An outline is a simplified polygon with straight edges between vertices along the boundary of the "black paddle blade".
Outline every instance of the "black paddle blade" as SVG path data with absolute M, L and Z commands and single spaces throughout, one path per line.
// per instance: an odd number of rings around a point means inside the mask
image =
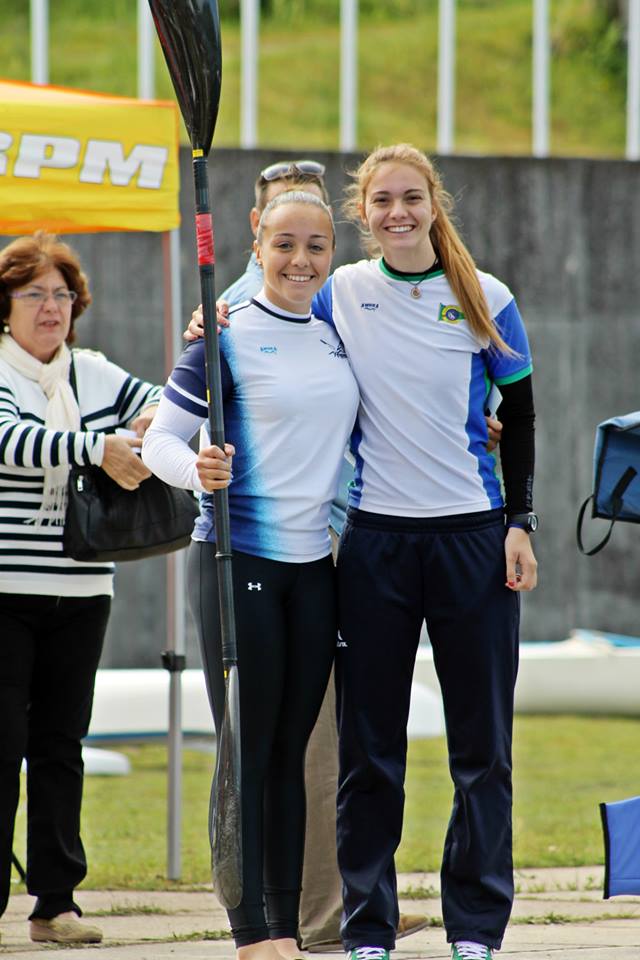
M 222 64 L 220 26 L 217 0 L 149 0 L 151 11 L 180 108 L 193 148 L 203 150 L 205 157 L 209 153 L 218 113 L 221 85 Z
M 241 822 L 241 769 L 239 683 L 237 666 L 233 665 L 229 668 L 227 680 L 224 718 L 218 744 L 216 772 L 211 791 L 209 832 L 210 836 L 213 889 L 223 908 L 232 909 L 238 906 L 242 898 L 242 845 Z

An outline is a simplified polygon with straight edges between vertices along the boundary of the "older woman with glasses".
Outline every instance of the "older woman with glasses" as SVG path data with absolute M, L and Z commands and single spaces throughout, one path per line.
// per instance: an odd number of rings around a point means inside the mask
M 9 897 L 14 823 L 19 796 L 21 759 L 27 760 L 27 889 L 37 900 L 30 918 L 31 940 L 67 943 L 101 941 L 100 929 L 77 922 L 82 912 L 74 901 L 74 891 L 88 871 L 79 831 L 83 780 L 81 742 L 89 727 L 95 678 L 110 610 L 114 569 L 111 563 L 81 563 L 64 556 L 63 545 L 67 482 L 71 465 L 98 465 L 125 489 L 134 489 L 150 474 L 136 453 L 162 388 L 140 381 L 95 352 L 68 349 L 74 338 L 74 323 L 91 302 L 87 281 L 75 252 L 52 236 L 42 232 L 16 240 L 0 251 L 0 401 L 0 749 L 0 916 Z M 130 424 L 139 438 L 116 436 L 115 430 Z

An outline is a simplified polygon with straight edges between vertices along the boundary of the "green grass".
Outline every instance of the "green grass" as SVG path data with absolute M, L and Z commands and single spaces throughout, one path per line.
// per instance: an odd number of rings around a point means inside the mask
M 597 865 L 603 862 L 603 847 L 598 804 L 638 794 L 640 763 L 638 756 L 639 720 L 618 718 L 532 717 L 517 717 L 514 748 L 515 790 L 514 821 L 514 851 L 516 867 Z M 163 889 L 174 886 L 166 880 L 166 751 L 162 745 L 139 745 L 125 748 L 134 769 L 129 777 L 87 777 L 83 818 L 83 834 L 90 866 L 86 888 L 139 889 Z M 440 739 L 410 742 L 406 793 L 407 797 L 404 836 L 397 860 L 400 872 L 438 870 L 450 807 L 452 791 L 447 768 L 445 743 Z M 191 886 L 209 883 L 209 854 L 206 825 L 212 756 L 186 748 L 184 755 L 183 805 L 182 885 Z M 23 791 L 18 820 L 15 849 L 21 859 L 24 851 L 25 800 Z
M 339 133 L 339 0 L 271 0 L 272 16 L 262 19 L 259 71 L 259 146 L 272 148 L 337 149 Z M 531 0 L 459 0 L 457 7 L 456 150 L 461 153 L 519 154 L 531 151 Z M 438 0 L 362 3 L 359 42 L 359 145 L 364 150 L 380 142 L 409 139 L 432 151 L 436 144 Z M 558 155 L 623 155 L 625 134 L 625 52 L 620 24 L 606 20 L 599 0 L 552 0 L 552 152 Z M 128 0 L 113 0 L 109 5 L 90 0 L 59 0 L 51 6 L 51 83 L 127 95 L 136 93 L 136 5 Z M 239 137 L 240 39 L 237 19 L 223 20 L 223 89 L 215 143 L 226 146 L 237 145 Z M 29 79 L 28 0 L 0 0 L 0 56 L 4 78 Z M 157 51 L 157 96 L 172 97 L 172 89 L 161 53 Z M 221 0 L 222 15 L 227 17 L 235 5 Z
M 640 760 L 637 749 L 640 721 L 624 718 L 548 717 L 518 716 L 516 720 L 514 746 L 514 860 L 517 868 L 590 865 L 603 863 L 603 844 L 598 803 L 636 795 L 639 791 Z M 407 798 L 404 837 L 398 861 L 400 871 L 438 870 L 451 800 L 451 788 L 446 769 L 446 748 L 442 739 L 411 743 L 407 783 Z

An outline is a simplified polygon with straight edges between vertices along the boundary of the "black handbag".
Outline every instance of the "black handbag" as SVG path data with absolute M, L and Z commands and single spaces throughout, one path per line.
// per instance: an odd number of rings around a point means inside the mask
M 130 561 L 175 551 L 188 545 L 198 511 L 197 501 L 190 491 L 172 487 L 153 475 L 142 482 L 136 491 L 128 491 L 112 480 L 102 468 L 94 466 L 71 467 L 68 486 L 68 500 L 63 541 L 64 554 L 76 560 L 87 561 Z

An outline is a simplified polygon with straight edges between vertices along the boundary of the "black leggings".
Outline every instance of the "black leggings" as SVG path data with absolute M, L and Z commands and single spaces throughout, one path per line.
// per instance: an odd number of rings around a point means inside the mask
M 310 563 L 286 563 L 235 552 L 233 562 L 241 717 L 242 787 L 243 898 L 239 906 L 228 914 L 237 948 L 264 940 L 297 936 L 305 826 L 304 753 L 327 686 L 336 644 L 337 628 L 334 566 L 330 556 Z M 218 600 L 215 546 L 208 543 L 192 543 L 189 554 L 189 590 L 192 609 L 198 628 L 206 680 L 217 732 L 222 722 L 225 694 L 217 604 Z

